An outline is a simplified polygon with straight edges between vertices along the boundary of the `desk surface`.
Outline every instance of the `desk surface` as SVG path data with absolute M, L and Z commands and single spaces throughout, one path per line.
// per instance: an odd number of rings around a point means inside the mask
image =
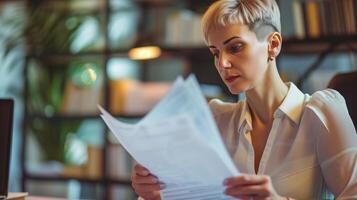
M 29 196 L 24 199 L 26 200 L 66 200 L 66 198 L 51 197 L 36 196 Z
M 65 198 L 52 197 L 38 196 L 28 196 L 28 193 L 9 193 L 8 196 L 7 200 L 65 200 Z

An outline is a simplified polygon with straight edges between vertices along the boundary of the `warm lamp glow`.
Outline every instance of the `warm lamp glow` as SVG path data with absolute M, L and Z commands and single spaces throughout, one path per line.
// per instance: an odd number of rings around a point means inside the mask
M 131 49 L 128 54 L 130 59 L 135 60 L 142 60 L 158 58 L 161 54 L 161 50 L 159 47 L 153 46 L 146 46 L 142 47 L 139 47 Z

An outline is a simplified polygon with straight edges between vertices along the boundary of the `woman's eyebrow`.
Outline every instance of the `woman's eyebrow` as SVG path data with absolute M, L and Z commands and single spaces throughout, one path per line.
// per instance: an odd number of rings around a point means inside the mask
M 223 44 L 225 45 L 231 41 L 231 40 L 235 39 L 239 39 L 242 38 L 238 36 L 234 36 L 224 41 Z M 211 48 L 217 48 L 215 46 L 211 45 L 207 47 Z
M 231 41 L 231 40 L 236 39 L 240 39 L 240 37 L 238 36 L 234 36 L 230 38 L 223 42 L 224 46 L 225 45 Z

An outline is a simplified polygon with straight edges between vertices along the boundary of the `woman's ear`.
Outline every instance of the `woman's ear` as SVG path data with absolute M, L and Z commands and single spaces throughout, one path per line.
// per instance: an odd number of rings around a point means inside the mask
M 275 59 L 279 54 L 281 50 L 282 42 L 282 38 L 281 34 L 277 32 L 272 32 L 268 38 L 268 43 L 269 41 L 268 47 L 269 59 Z

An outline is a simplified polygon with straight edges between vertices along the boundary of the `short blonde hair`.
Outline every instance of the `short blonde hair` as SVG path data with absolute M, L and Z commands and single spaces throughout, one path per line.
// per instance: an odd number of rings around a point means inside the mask
M 218 27 L 223 27 L 227 25 L 238 24 L 247 24 L 250 30 L 256 33 L 258 39 L 264 38 L 269 34 L 273 32 L 281 32 L 280 12 L 277 4 L 275 0 L 219 0 L 212 4 L 205 13 L 202 19 L 202 30 L 204 37 L 207 43 L 208 32 L 213 28 Z

